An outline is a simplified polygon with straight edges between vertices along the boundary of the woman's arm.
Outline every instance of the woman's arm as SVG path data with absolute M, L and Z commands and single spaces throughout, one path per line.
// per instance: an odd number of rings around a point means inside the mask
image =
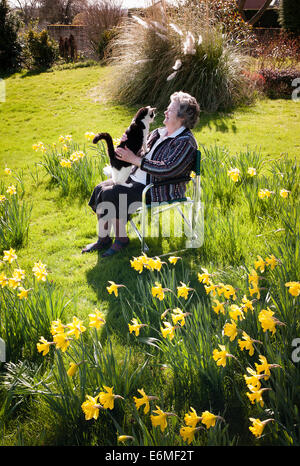
M 150 174 L 158 178 L 171 178 L 179 176 L 187 171 L 187 169 L 193 165 L 196 157 L 196 147 L 194 147 L 188 139 L 184 138 L 171 144 L 171 145 L 164 149 L 169 152 L 163 161 L 142 158 L 140 168 Z

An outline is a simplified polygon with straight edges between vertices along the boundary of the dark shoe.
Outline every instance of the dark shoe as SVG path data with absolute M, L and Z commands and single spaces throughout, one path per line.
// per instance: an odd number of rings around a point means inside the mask
M 119 252 L 123 249 L 127 247 L 129 243 L 129 238 L 128 241 L 124 242 L 123 241 L 115 240 L 113 246 L 108 249 L 103 255 L 102 253 L 102 257 L 109 257 L 114 255 Z
M 112 242 L 112 239 L 110 238 L 107 240 L 103 241 L 102 239 L 97 241 L 98 242 L 88 244 L 85 248 L 82 249 L 82 253 L 86 253 L 96 251 L 100 251 L 111 246 Z

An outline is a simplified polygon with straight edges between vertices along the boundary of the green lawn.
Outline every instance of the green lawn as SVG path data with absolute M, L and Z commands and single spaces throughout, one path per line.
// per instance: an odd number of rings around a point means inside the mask
M 139 242 L 134 236 L 128 249 L 119 257 L 108 260 L 99 259 L 97 254 L 81 254 L 82 247 L 96 238 L 96 220 L 86 200 L 81 200 L 75 195 L 64 198 L 57 187 L 49 183 L 49 177 L 40 165 L 42 154 L 31 149 L 34 143 L 41 141 L 48 146 L 58 142 L 59 135 L 71 134 L 74 141 L 85 145 L 85 131 L 106 131 L 119 138 L 129 124 L 136 109 L 121 106 L 109 99 L 109 81 L 113 68 L 92 66 L 83 68 L 59 70 L 38 74 L 16 74 L 6 79 L 6 103 L 0 103 L 1 131 L 0 159 L 1 163 L 0 180 L 6 185 L 14 183 L 14 171 L 22 176 L 25 189 L 24 199 L 33 204 L 28 242 L 17 251 L 19 265 L 30 273 L 34 261 L 42 260 L 49 270 L 48 279 L 61 288 L 68 298 L 75 298 L 67 319 L 75 315 L 85 319 L 96 307 L 105 312 L 110 329 L 127 331 L 119 301 L 105 290 L 109 280 L 124 284 L 134 293 L 144 280 L 130 267 L 129 259 L 140 254 Z M 278 196 L 268 211 L 258 204 L 254 184 L 248 183 L 252 191 L 249 199 L 243 185 L 234 190 L 223 170 L 224 192 L 229 198 L 227 205 L 225 198 L 217 196 L 218 180 L 216 175 L 210 186 L 208 159 L 206 167 L 205 190 L 207 225 L 204 248 L 184 252 L 184 266 L 176 277 L 182 279 L 187 272 L 190 285 L 197 287 L 197 273 L 203 266 L 216 271 L 219 280 L 233 280 L 234 285 L 242 289 L 245 285 L 244 264 L 250 267 L 257 255 L 279 250 L 285 239 L 289 247 L 282 252 L 286 261 L 285 280 L 296 280 L 293 228 L 288 229 L 296 217 L 296 213 L 298 187 L 287 185 L 289 178 L 286 174 L 283 186 L 276 176 L 271 179 L 277 191 L 281 188 L 288 188 L 293 192 L 290 209 L 285 212 L 285 201 Z M 230 114 L 202 114 L 199 124 L 194 130 L 197 141 L 206 148 L 216 145 L 227 147 L 232 156 L 248 149 L 259 151 L 268 159 L 271 169 L 274 161 L 284 154 L 284 159 L 299 159 L 300 137 L 299 127 L 300 103 L 282 100 L 259 100 L 253 106 L 236 110 Z M 26 445 L 42 441 L 31 429 L 35 419 L 43 418 L 49 407 L 29 405 L 28 411 L 22 414 Z M 3 445 L 15 443 L 19 438 L 17 421 L 12 421 L 2 440 Z M 177 380 L 155 374 L 162 383 L 162 390 L 167 401 Z M 166 254 L 175 249 L 177 244 L 165 240 L 162 244 L 156 244 L 150 254 Z M 45 427 L 46 444 L 59 442 L 59 435 L 53 428 L 51 418 Z M 212 319 L 207 308 L 202 317 L 201 301 L 197 317 L 201 323 L 204 318 Z M 254 202 L 255 219 L 249 220 L 248 199 Z M 128 342 L 127 335 L 116 346 L 119 356 L 123 357 L 124 341 Z M 231 417 L 235 420 L 236 399 L 230 394 Z M 166 351 L 170 366 L 180 359 L 180 354 L 174 356 Z M 152 366 L 147 373 L 147 381 L 152 390 Z M 271 276 L 270 280 L 275 291 L 279 278 Z M 281 349 L 292 342 L 283 339 L 279 341 Z M 163 115 L 159 113 L 155 125 L 162 125 Z M 4 175 L 5 166 L 14 170 L 12 175 Z M 145 309 L 148 302 L 142 292 L 136 301 L 144 299 Z M 144 357 L 135 345 L 138 361 Z M 209 325 L 211 336 L 215 339 L 215 329 Z M 190 386 L 196 401 L 199 394 Z M 278 378 L 275 382 L 279 388 L 282 381 Z M 281 234 L 285 225 L 288 235 Z M 290 327 L 289 339 L 294 328 L 292 323 Z M 155 307 L 150 297 L 149 306 Z M 263 178 L 259 187 L 265 187 Z M 199 363 L 194 361 L 196 370 Z M 284 225 L 286 219 L 291 224 Z M 215 325 L 220 329 L 220 322 Z M 179 405 L 183 409 L 181 399 Z
M 108 86 L 111 69 L 106 67 L 92 66 L 84 68 L 70 69 L 38 74 L 15 74 L 6 80 L 6 102 L 0 104 L 1 120 L 1 139 L 0 158 L 2 167 L 8 166 L 14 170 L 23 169 L 27 197 L 33 204 L 32 217 L 28 245 L 18 252 L 22 262 L 29 268 L 34 261 L 40 259 L 48 265 L 53 280 L 64 288 L 67 294 L 77 294 L 80 312 L 87 314 L 96 304 L 106 307 L 107 294 L 105 288 L 107 279 L 121 282 L 123 278 L 128 278 L 128 269 L 107 263 L 97 266 L 97 255 L 81 255 L 81 249 L 86 243 L 94 240 L 96 229 L 95 217 L 86 204 L 74 199 L 70 209 L 70 200 L 61 199 L 57 190 L 48 190 L 48 179 L 42 169 L 38 167 L 38 179 L 33 178 L 36 171 L 36 163 L 40 162 L 42 154 L 32 150 L 32 145 L 41 140 L 48 146 L 57 141 L 60 135 L 72 134 L 74 141 L 84 144 L 84 132 L 106 130 L 114 137 L 119 137 L 130 122 L 136 109 L 121 106 L 109 100 Z M 251 107 L 237 110 L 231 114 L 202 115 L 199 124 L 194 132 L 199 143 L 207 147 L 215 144 L 227 147 L 232 154 L 250 148 L 259 150 L 272 159 L 284 153 L 293 158 L 299 156 L 300 134 L 297 130 L 300 114 L 300 103 L 281 100 L 274 101 L 262 100 Z M 139 242 L 135 238 L 124 261 L 124 265 L 130 256 L 139 253 Z M 158 126 L 162 121 L 162 113 L 156 117 Z M 8 183 L 8 178 L 1 174 L 1 178 Z

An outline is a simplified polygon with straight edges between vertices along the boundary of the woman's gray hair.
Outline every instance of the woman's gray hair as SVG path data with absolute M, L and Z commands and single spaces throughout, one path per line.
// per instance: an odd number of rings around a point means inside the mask
M 196 124 L 198 120 L 200 112 L 200 107 L 196 99 L 187 93 L 180 91 L 172 94 L 170 98 L 171 102 L 176 101 L 179 105 L 177 116 L 183 119 L 183 125 L 187 128 L 192 129 Z

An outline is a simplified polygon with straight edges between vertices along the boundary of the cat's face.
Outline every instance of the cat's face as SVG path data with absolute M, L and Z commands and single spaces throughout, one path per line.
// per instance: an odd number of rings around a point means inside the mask
M 147 112 L 145 116 L 145 120 L 149 120 L 148 121 L 149 124 L 153 122 L 155 118 L 156 114 L 156 108 L 150 107 L 152 106 L 147 106 L 146 108 Z

